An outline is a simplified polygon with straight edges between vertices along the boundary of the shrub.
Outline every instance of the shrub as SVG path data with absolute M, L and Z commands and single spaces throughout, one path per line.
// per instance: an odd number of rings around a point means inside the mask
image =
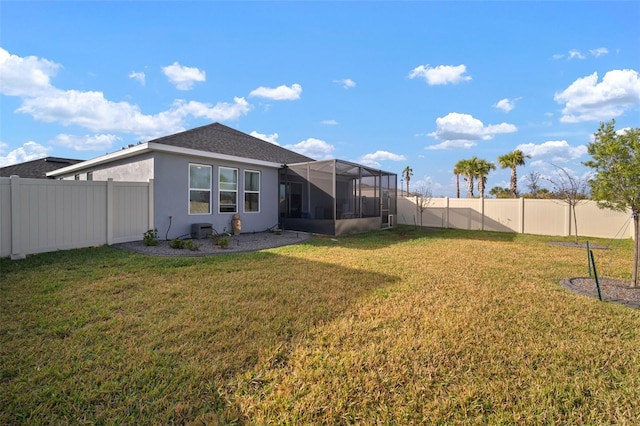
M 229 238 L 227 235 L 223 235 L 218 238 L 217 243 L 221 248 L 225 249 L 228 247 L 229 243 Z
M 186 248 L 191 251 L 197 251 L 200 249 L 201 245 L 201 244 L 193 240 L 188 240 L 184 241 L 184 248 Z
M 170 240 L 169 245 L 170 247 L 176 249 L 184 249 L 185 247 L 185 241 L 178 238 L 177 238 Z
M 157 230 L 158 229 L 150 229 L 143 234 L 143 241 L 146 246 L 154 246 L 158 244 L 157 237 L 158 239 Z

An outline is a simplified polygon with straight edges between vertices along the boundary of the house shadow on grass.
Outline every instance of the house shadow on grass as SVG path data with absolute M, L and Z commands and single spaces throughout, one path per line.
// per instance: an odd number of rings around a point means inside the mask
M 257 365 L 283 368 L 297 344 L 316 329 L 346 315 L 365 298 L 397 282 L 397 276 L 267 252 L 193 258 L 165 258 L 139 255 L 105 247 L 31 256 L 23 261 L 2 265 L 10 282 L 2 288 L 8 299 L 20 302 L 3 305 L 4 317 L 12 320 L 3 325 L 7 331 L 0 339 L 8 355 L 5 360 L 8 369 L 17 375 L 3 390 L 10 408 L 4 419 L 16 419 L 29 413 L 46 413 L 46 417 L 32 419 L 35 423 L 75 418 L 93 422 L 127 423 L 127 413 L 145 413 L 144 423 L 156 424 L 229 421 L 244 421 L 239 409 L 233 406 L 233 391 L 240 379 L 252 375 Z M 113 411 L 96 414 L 94 406 L 113 407 Z M 38 387 L 38 381 L 48 377 L 48 387 Z M 35 365 L 46 365 L 48 370 L 35 373 Z M 65 396 L 74 395 L 71 412 Z M 105 392 L 103 388 L 114 385 L 118 392 Z M 61 397 L 53 400 L 47 396 L 52 391 Z M 40 360 L 29 354 L 42 354 Z

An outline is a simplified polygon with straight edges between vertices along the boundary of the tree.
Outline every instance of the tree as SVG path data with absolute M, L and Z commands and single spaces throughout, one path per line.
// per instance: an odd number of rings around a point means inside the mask
M 529 194 L 532 198 L 537 198 L 538 193 L 541 189 L 539 181 L 541 177 L 540 173 L 536 171 L 532 171 L 527 175 L 527 179 L 528 183 L 527 186 Z
M 455 164 L 454 169 L 454 173 L 456 173 L 457 179 L 459 176 L 463 176 L 464 180 L 467 181 L 467 197 L 473 196 L 473 180 L 469 183 L 470 160 L 460 160 Z M 459 180 L 457 186 L 457 195 L 460 199 L 459 188 Z
M 456 198 L 460 198 L 460 175 L 462 174 L 462 170 L 459 168 L 460 162 L 459 162 L 454 165 L 454 167 L 453 172 L 456 178 Z
M 633 272 L 632 277 L 632 283 L 633 287 L 638 287 L 638 276 L 640 248 L 640 128 L 627 129 L 620 132 L 615 132 L 615 119 L 601 124 L 594 136 L 594 140 L 586 148 L 593 159 L 583 163 L 594 170 L 595 174 L 589 181 L 592 197 L 600 207 L 620 211 L 631 210 L 635 231 Z
M 512 152 L 498 157 L 498 162 L 501 168 L 510 168 L 511 170 L 510 189 L 512 197 L 516 198 L 518 196 L 517 185 L 517 172 L 516 170 L 517 166 L 525 166 L 525 158 L 531 158 L 530 155 L 525 155 L 521 150 L 517 149 Z
M 497 186 L 492 188 L 489 192 L 489 194 L 497 198 L 510 198 L 511 194 L 509 188 L 505 188 Z
M 409 188 L 409 184 L 410 180 L 413 175 L 413 170 L 408 165 L 403 169 L 402 173 L 402 177 L 403 176 L 406 182 L 406 191 L 408 197 L 410 195 Z
M 574 221 L 575 237 L 576 245 L 578 242 L 578 234 L 576 210 L 576 206 L 581 202 L 588 198 L 587 192 L 588 188 L 588 180 L 584 178 L 572 176 L 564 168 L 551 164 L 557 169 L 557 173 L 556 177 L 545 178 L 552 184 L 555 198 L 559 199 L 570 206 L 572 216 Z
M 484 198 L 486 184 L 487 180 L 487 176 L 491 170 L 495 170 L 497 168 L 494 164 L 483 159 L 478 159 L 474 157 L 473 169 L 475 176 L 478 180 L 478 190 L 480 194 L 481 198 Z
M 458 161 L 455 166 L 455 170 L 459 171 L 459 174 L 464 176 L 464 178 L 467 182 L 467 197 L 471 198 L 475 195 L 473 194 L 474 186 L 474 181 L 476 173 L 474 169 L 475 162 L 478 158 L 474 156 L 472 159 L 462 160 Z
M 416 207 L 420 215 L 420 226 L 423 227 L 423 214 L 426 209 L 431 205 L 432 199 L 432 193 L 430 185 L 427 183 L 420 185 L 415 193 L 416 201 Z

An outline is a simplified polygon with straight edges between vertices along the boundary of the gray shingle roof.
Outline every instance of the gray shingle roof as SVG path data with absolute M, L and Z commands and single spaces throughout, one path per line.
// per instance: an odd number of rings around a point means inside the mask
M 82 160 L 53 157 L 47 157 L 39 159 L 7 166 L 0 168 L 0 177 L 9 177 L 13 175 L 17 175 L 22 178 L 47 178 L 46 173 L 84 161 Z
M 245 158 L 285 164 L 289 164 L 314 161 L 314 159 L 294 152 L 274 144 L 252 136 L 218 123 L 214 123 L 149 141 L 151 143 L 163 144 Z

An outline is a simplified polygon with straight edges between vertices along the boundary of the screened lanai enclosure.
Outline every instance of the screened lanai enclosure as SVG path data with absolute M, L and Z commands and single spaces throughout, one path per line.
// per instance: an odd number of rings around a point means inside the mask
M 280 226 L 287 229 L 331 235 L 340 235 L 393 227 L 397 208 L 397 175 L 357 164 L 339 160 L 325 160 L 305 163 L 292 164 L 280 169 L 279 184 L 279 210 Z

